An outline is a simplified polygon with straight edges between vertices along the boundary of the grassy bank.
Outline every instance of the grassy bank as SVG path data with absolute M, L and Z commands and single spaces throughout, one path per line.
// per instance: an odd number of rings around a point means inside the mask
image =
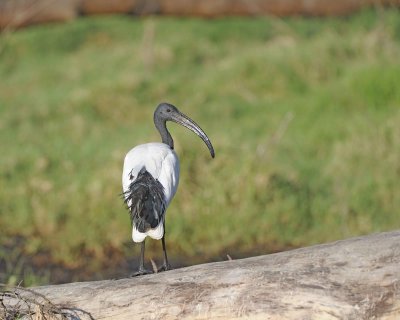
M 9 238 L 19 235 L 26 241 L 14 249 L 28 254 L 47 253 L 54 259 L 71 267 L 84 266 L 94 270 L 115 255 L 117 259 L 138 254 L 131 245 L 129 217 L 119 196 L 122 164 L 125 153 L 136 144 L 160 140 L 152 122 L 153 109 L 160 101 L 170 101 L 198 122 L 211 138 L 217 157 L 212 161 L 205 147 L 195 135 L 175 125 L 170 126 L 181 161 L 181 182 L 177 195 L 168 210 L 167 239 L 171 255 L 203 261 L 224 253 L 263 252 L 316 243 L 400 227 L 399 213 L 400 149 L 400 16 L 396 10 L 366 11 L 351 17 L 319 19 L 229 18 L 213 20 L 113 17 L 87 18 L 68 24 L 41 26 L 21 30 L 3 38 L 0 59 L 0 142 L 2 153 L 0 160 L 0 241 L 6 244 Z M 151 242 L 148 257 L 161 258 L 160 243 Z

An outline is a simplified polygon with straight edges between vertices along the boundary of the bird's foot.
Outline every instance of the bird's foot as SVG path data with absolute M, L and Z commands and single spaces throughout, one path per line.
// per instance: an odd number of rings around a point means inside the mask
M 140 268 L 139 270 L 131 274 L 130 277 L 134 277 L 150 274 L 154 273 L 151 271 L 146 269 L 142 269 Z
M 157 272 L 161 272 L 171 270 L 172 268 L 170 264 L 168 263 L 164 263 L 157 271 Z

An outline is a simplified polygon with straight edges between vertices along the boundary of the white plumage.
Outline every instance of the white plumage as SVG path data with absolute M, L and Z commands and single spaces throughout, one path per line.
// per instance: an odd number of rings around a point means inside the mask
M 168 206 L 170 202 L 176 193 L 179 181 L 179 173 L 180 169 L 179 160 L 174 150 L 164 143 L 147 143 L 135 147 L 129 151 L 125 157 L 123 169 L 122 180 L 123 189 L 124 193 L 128 191 L 130 183 L 136 178 L 139 171 L 144 167 L 154 178 L 160 182 L 164 189 L 166 205 Z M 161 239 L 164 234 L 164 227 L 162 222 L 155 228 L 151 229 L 144 233 L 139 232 L 133 224 L 132 233 L 132 238 L 134 242 L 141 242 L 148 236 L 157 240 Z M 131 206 L 128 201 L 128 206 Z
M 182 113 L 173 105 L 166 103 L 160 103 L 154 113 L 154 123 L 161 136 L 162 143 L 149 143 L 140 145 L 130 150 L 125 157 L 122 178 L 124 200 L 128 207 L 132 224 L 132 241 L 141 243 L 141 252 L 138 271 L 133 274 L 134 276 L 152 273 L 144 268 L 145 239 L 148 236 L 154 239 L 161 239 L 164 256 L 164 263 L 157 271 L 163 271 L 171 269 L 167 256 L 165 240 L 165 218 L 166 210 L 177 190 L 179 179 L 179 160 L 174 150 L 174 142 L 166 126 L 167 121 L 178 123 L 192 131 L 202 139 L 207 146 L 213 159 L 215 155 L 213 147 L 209 139 L 202 129 L 191 119 Z

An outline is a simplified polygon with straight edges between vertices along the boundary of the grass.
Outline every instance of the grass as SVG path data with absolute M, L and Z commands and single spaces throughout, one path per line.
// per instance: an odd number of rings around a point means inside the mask
M 322 19 L 228 18 L 213 20 L 165 18 L 95 17 L 81 19 L 67 24 L 38 26 L 16 32 L 3 39 L 0 61 L 0 142 L 2 153 L 0 160 L 0 240 L 3 244 L 11 237 L 22 237 L 27 240 L 15 250 L 34 255 L 40 252 L 48 252 L 54 261 L 73 267 L 85 266 L 95 270 L 109 260 L 109 252 L 120 252 L 119 258 L 137 255 L 131 246 L 129 217 L 119 197 L 123 157 L 130 148 L 141 143 L 160 140 L 152 122 L 153 109 L 160 101 L 169 101 L 198 122 L 211 138 L 216 151 L 216 158 L 211 160 L 205 146 L 195 135 L 175 125 L 170 126 L 181 161 L 181 185 L 167 215 L 167 242 L 171 255 L 200 262 L 228 253 L 232 256 L 254 252 L 260 253 L 323 242 L 400 227 L 399 211 L 400 149 L 400 17 L 397 10 L 367 10 L 351 17 Z M 150 257 L 161 258 L 160 244 L 153 241 L 148 248 Z

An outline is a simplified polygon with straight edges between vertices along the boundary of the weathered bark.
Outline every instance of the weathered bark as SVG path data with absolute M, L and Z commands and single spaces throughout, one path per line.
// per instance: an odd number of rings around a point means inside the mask
M 274 254 L 237 260 L 199 265 L 136 278 L 104 281 L 75 283 L 31 288 L 58 305 L 75 310 L 82 318 L 107 319 L 230 319 L 248 318 L 255 319 L 400 319 L 400 230 L 346 240 Z

